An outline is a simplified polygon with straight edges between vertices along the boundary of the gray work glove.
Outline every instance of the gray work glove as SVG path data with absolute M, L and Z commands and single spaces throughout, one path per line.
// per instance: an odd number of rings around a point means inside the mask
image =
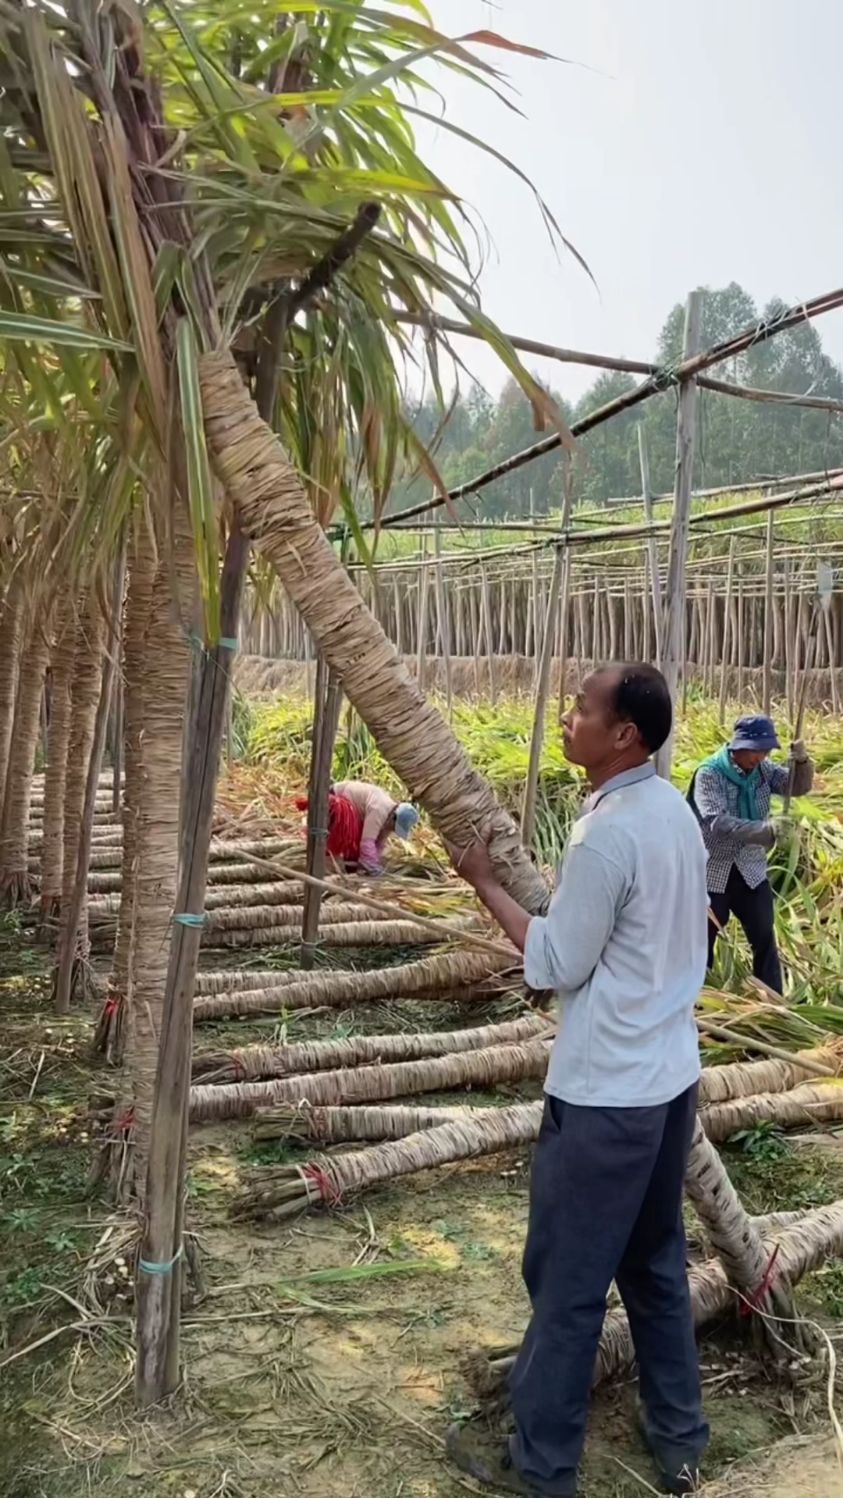
M 808 752 L 804 740 L 799 739 L 792 741 L 790 752 L 794 762 L 801 763 L 808 759 Z

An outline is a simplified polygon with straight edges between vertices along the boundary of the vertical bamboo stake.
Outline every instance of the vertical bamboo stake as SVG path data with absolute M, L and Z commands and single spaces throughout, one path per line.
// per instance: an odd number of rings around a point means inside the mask
M 312 747 L 308 797 L 306 872 L 315 879 L 324 879 L 329 817 L 329 796 L 334 746 L 342 702 L 342 692 L 340 680 L 326 665 L 321 651 L 317 659 Z M 313 968 L 322 895 L 321 888 L 306 883 L 303 904 L 300 962 L 302 969 L 309 970 Z
M 697 388 L 695 378 L 689 378 L 680 383 L 676 445 L 676 473 L 664 618 L 663 657 L 662 666 L 674 704 L 685 652 L 686 621 L 685 610 L 685 586 L 697 413 Z M 693 291 L 687 299 L 683 345 L 683 359 L 689 359 L 699 348 L 701 294 Z M 672 762 L 675 728 L 656 757 L 657 770 L 669 779 Z
M 482 615 L 484 636 L 488 670 L 490 700 L 494 704 L 497 698 L 496 674 L 493 650 L 491 602 L 489 582 L 484 563 L 481 558 L 480 567 L 480 577 L 482 593 Z
M 704 677 L 704 690 L 707 696 L 713 696 L 713 691 L 715 648 L 715 601 L 713 580 L 709 579 L 706 598 L 706 661 Z
M 505 648 L 506 642 L 507 607 L 507 585 L 505 577 L 501 574 L 499 585 L 499 616 L 498 639 L 498 655 L 503 656 L 506 652 Z
M 558 719 L 560 723 L 565 710 L 567 691 L 567 661 L 571 583 L 572 572 L 570 548 L 566 540 L 563 544 L 564 558 L 561 583 L 561 594 L 559 612 L 559 654 Z M 563 456 L 563 503 L 561 519 L 561 529 L 564 537 L 568 530 L 571 518 L 573 469 L 569 455 Z
M 774 631 L 774 605 L 773 598 L 774 576 L 774 513 L 771 508 L 767 514 L 765 572 L 764 633 L 762 705 L 764 714 L 770 716 L 772 700 L 772 671 L 774 647 L 773 643 Z
M 833 713 L 837 715 L 840 710 L 840 703 L 837 679 L 836 675 L 831 614 L 830 608 L 823 608 L 823 615 L 830 682 L 831 704 Z
M 403 602 L 397 573 L 393 575 L 393 597 L 395 621 L 395 644 L 398 655 L 404 654 L 403 620 Z
M 623 616 L 624 659 L 629 662 L 634 656 L 634 649 L 632 627 L 632 598 L 630 581 L 628 575 L 624 580 L 623 603 Z
M 424 690 L 426 674 L 427 656 L 427 628 L 428 606 L 429 570 L 425 564 L 427 559 L 427 536 L 423 531 L 420 540 L 420 563 L 418 571 L 417 653 L 417 679 L 420 690 Z
M 737 693 L 739 703 L 743 704 L 744 686 L 745 635 L 744 584 L 739 563 L 737 584 L 738 596 L 738 623 L 737 638 L 738 670 Z
M 469 595 L 471 632 L 473 650 L 474 686 L 475 697 L 479 699 L 482 695 L 482 689 L 480 665 L 480 611 L 476 592 L 473 588 Z
M 609 577 L 604 577 L 604 589 L 608 622 L 608 637 L 609 641 L 608 656 L 611 661 L 618 660 L 618 625 L 616 600 L 611 588 Z
M 577 598 L 577 611 L 578 631 L 576 669 L 578 684 L 582 681 L 584 666 L 588 658 L 589 642 L 589 615 L 584 582 L 581 576 L 580 581 L 580 588 Z
M 647 555 L 649 562 L 650 588 L 652 592 L 653 616 L 655 630 L 656 664 L 661 669 L 662 645 L 662 603 L 659 570 L 658 545 L 655 535 L 649 535 L 647 543 Z M 637 428 L 639 456 L 644 516 L 646 524 L 651 527 L 653 520 L 652 493 L 650 483 L 648 451 L 643 423 L 639 420 Z
M 650 597 L 650 561 L 649 556 L 645 551 L 644 560 L 644 582 L 641 602 L 642 608 L 642 656 L 643 660 L 649 660 L 651 645 L 651 629 L 652 625 Z
M 790 559 L 785 557 L 783 567 L 783 628 L 785 667 L 785 689 L 786 709 L 789 723 L 793 721 L 794 714 L 793 703 L 793 677 L 794 669 L 793 652 L 794 644 L 792 624 L 792 602 L 791 589 L 792 575 Z
M 441 557 L 441 527 L 437 526 L 434 529 L 434 551 L 436 559 L 435 572 L 435 589 L 438 629 L 444 668 L 446 697 L 449 718 L 452 713 L 452 685 L 450 623 Z
M 559 545 L 555 551 L 554 562 L 542 638 L 542 644 L 527 775 L 522 803 L 521 822 L 521 834 L 525 847 L 530 848 L 534 837 L 537 787 L 550 681 L 553 647 L 553 630 L 552 623 L 558 608 L 561 580 L 567 557 L 567 549 Z
M 725 721 L 725 709 L 728 681 L 732 592 L 733 586 L 735 551 L 735 536 L 731 535 L 729 548 L 725 597 L 724 601 L 723 630 L 718 721 L 722 726 Z

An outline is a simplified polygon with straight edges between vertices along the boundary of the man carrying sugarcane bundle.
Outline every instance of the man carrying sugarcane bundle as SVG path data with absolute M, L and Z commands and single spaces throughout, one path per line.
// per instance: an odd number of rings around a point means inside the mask
M 615 1281 L 627 1312 L 638 1361 L 643 1428 L 666 1493 L 695 1493 L 699 1460 L 707 1441 L 687 1274 L 682 1210 L 683 1186 L 696 1112 L 700 1061 L 694 1009 L 706 972 L 705 852 L 698 824 L 682 794 L 656 774 L 651 757 L 667 739 L 673 716 L 665 677 L 651 665 L 609 665 L 588 677 L 563 723 L 566 757 L 585 769 L 592 790 L 572 833 L 547 916 L 531 918 L 503 889 L 484 844 L 451 851 L 452 860 L 523 955 L 525 980 L 534 989 L 555 989 L 559 999 L 559 1027 L 545 1082 L 545 1109 L 533 1164 L 528 1235 L 522 1267 L 533 1313 L 509 1382 L 516 1431 L 506 1447 L 493 1447 L 479 1424 L 450 1428 L 446 1447 L 454 1463 L 492 1491 L 575 1498 L 593 1372 L 610 1286 Z
M 787 765 L 774 764 L 768 756 L 781 746 L 772 719 L 762 714 L 738 718 L 730 742 L 700 764 L 694 775 L 687 795 L 699 819 L 708 856 L 707 881 L 709 907 L 717 922 L 708 917 L 708 967 L 712 966 L 717 934 L 735 914 L 752 948 L 753 975 L 777 994 L 783 991 L 781 966 L 775 938 L 773 893 L 768 876 L 767 852 L 788 835 L 788 821 L 770 819 L 772 796 L 784 796 L 787 807 L 791 796 L 809 792 L 813 782 L 813 765 L 801 738 L 793 742 Z

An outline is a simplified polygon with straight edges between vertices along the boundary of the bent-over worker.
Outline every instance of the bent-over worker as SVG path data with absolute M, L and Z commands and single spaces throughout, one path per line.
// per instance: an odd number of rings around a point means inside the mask
M 708 967 L 712 966 L 717 935 L 733 913 L 742 927 L 753 951 L 753 975 L 778 994 L 783 991 L 781 966 L 775 938 L 773 893 L 768 876 L 767 853 L 786 832 L 787 824 L 770 819 L 772 795 L 803 795 L 812 788 L 814 768 L 801 739 L 791 746 L 791 765 L 771 763 L 769 754 L 781 746 L 772 720 L 763 714 L 738 718 L 730 742 L 700 764 L 694 775 L 687 795 L 699 818 L 708 855 L 707 884 L 709 905 L 719 925 L 708 920 Z
M 403 840 L 409 839 L 419 819 L 418 810 L 410 803 L 397 801 L 384 789 L 369 782 L 350 780 L 332 784 L 329 794 L 326 852 L 341 862 L 360 869 L 373 876 L 383 873 L 383 853 L 388 837 L 394 833 Z M 300 810 L 308 810 L 307 798 L 298 798 L 296 804 Z
M 516 1432 L 505 1449 L 492 1449 L 478 1427 L 450 1428 L 447 1447 L 455 1464 L 491 1489 L 574 1498 L 597 1348 L 613 1279 L 625 1306 L 637 1355 L 644 1428 L 665 1492 L 692 1493 L 707 1439 L 687 1275 L 682 1209 L 683 1183 L 695 1118 L 700 1062 L 694 1007 L 704 979 L 706 956 L 705 853 L 698 824 L 682 794 L 657 776 L 650 757 L 668 738 L 672 716 L 669 688 L 660 672 L 648 665 L 607 665 L 588 677 L 563 723 L 566 756 L 586 769 L 592 791 L 569 839 L 555 894 L 545 917 L 531 917 L 502 888 L 485 845 L 452 852 L 453 862 L 517 947 L 523 950 L 525 983 L 558 992 L 560 1017 L 545 1084 L 545 1108 L 532 1171 L 528 1236 L 522 1265 L 533 1313 L 510 1379 Z

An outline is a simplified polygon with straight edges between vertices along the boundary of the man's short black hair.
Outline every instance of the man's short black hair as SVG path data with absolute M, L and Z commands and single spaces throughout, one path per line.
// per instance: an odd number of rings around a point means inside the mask
M 661 671 L 648 663 L 616 663 L 603 669 L 617 673 L 617 681 L 610 698 L 613 711 L 618 720 L 633 723 L 649 753 L 655 753 L 666 741 L 671 731 L 673 716 L 672 704 L 668 685 Z

